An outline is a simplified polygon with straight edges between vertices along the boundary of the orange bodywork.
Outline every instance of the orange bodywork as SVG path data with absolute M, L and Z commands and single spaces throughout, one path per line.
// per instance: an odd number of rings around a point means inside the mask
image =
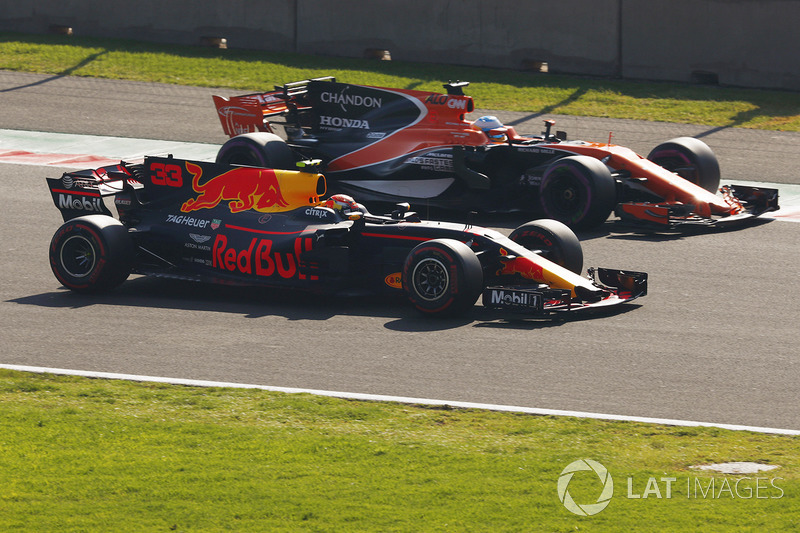
M 738 213 L 739 207 L 732 205 L 716 195 L 649 160 L 640 156 L 630 149 L 621 146 L 602 143 L 585 142 L 580 144 L 559 144 L 552 147 L 562 150 L 568 150 L 577 154 L 590 156 L 601 160 L 608 166 L 616 170 L 624 170 L 629 172 L 633 178 L 643 178 L 647 180 L 647 188 L 662 197 L 668 203 L 680 203 L 694 206 L 694 212 L 701 216 L 709 217 L 713 214 L 721 215 Z

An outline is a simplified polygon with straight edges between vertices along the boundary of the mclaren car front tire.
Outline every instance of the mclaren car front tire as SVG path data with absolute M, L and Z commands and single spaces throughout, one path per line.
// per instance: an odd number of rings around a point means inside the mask
M 719 188 L 721 175 L 718 161 L 712 150 L 701 140 L 690 137 L 680 137 L 658 145 L 649 154 L 647 159 L 678 175 L 712 193 L 716 193 Z

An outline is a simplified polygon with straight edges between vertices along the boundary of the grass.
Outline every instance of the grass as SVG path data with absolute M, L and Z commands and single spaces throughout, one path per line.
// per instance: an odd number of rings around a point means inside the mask
M 468 93 L 475 98 L 477 108 L 485 109 L 689 123 L 720 127 L 739 127 L 800 132 L 800 93 L 669 83 L 650 83 L 483 68 L 269 52 L 157 44 L 73 36 L 16 34 L 0 32 L 0 68 L 56 75 L 69 75 L 227 88 L 245 91 L 270 90 L 275 84 L 333 74 L 340 81 L 391 87 L 441 91 L 443 81 L 459 79 L 471 81 Z
M 31 374 L 0 369 L 0 530 L 5 531 L 552 531 L 592 531 L 647 530 L 657 523 L 660 530 L 795 530 L 800 524 L 800 452 L 798 438 L 705 428 L 685 428 L 356 401 L 254 390 L 200 388 Z M 614 477 L 614 496 L 606 509 L 593 516 L 578 516 L 567 511 L 558 499 L 557 480 L 565 466 L 582 457 L 600 461 Z M 747 477 L 704 474 L 689 468 L 693 464 L 738 460 L 780 464 L 777 470 Z M 594 503 L 601 483 L 589 472 L 578 472 L 568 488 L 576 503 Z M 667 499 L 665 478 L 675 478 Z

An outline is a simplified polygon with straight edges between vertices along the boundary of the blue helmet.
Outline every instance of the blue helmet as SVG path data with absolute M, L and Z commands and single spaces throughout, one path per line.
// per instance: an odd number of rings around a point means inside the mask
M 493 143 L 502 143 L 506 141 L 506 129 L 496 116 L 489 115 L 487 116 L 482 116 L 473 122 L 473 127 L 477 128 L 485 133 Z
M 477 128 L 485 132 L 494 129 L 502 128 L 504 127 L 497 117 L 492 115 L 483 116 L 475 120 L 473 123 Z

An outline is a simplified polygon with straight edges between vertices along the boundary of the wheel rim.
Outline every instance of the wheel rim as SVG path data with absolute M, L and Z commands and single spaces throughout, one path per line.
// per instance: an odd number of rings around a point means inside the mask
M 570 171 L 563 171 L 557 173 L 547 187 L 545 193 L 547 206 L 557 215 L 555 218 L 561 218 L 572 219 L 576 218 L 586 210 L 587 200 L 584 184 Z
M 449 286 L 449 274 L 445 265 L 437 259 L 433 258 L 428 258 L 421 261 L 415 266 L 412 277 L 415 290 L 421 298 L 427 301 L 434 301 L 446 294 Z
M 79 235 L 69 237 L 62 245 L 60 252 L 60 261 L 61 265 L 67 274 L 75 278 L 82 278 L 87 276 L 94 270 L 97 259 L 95 249 L 91 242 L 86 238 Z

